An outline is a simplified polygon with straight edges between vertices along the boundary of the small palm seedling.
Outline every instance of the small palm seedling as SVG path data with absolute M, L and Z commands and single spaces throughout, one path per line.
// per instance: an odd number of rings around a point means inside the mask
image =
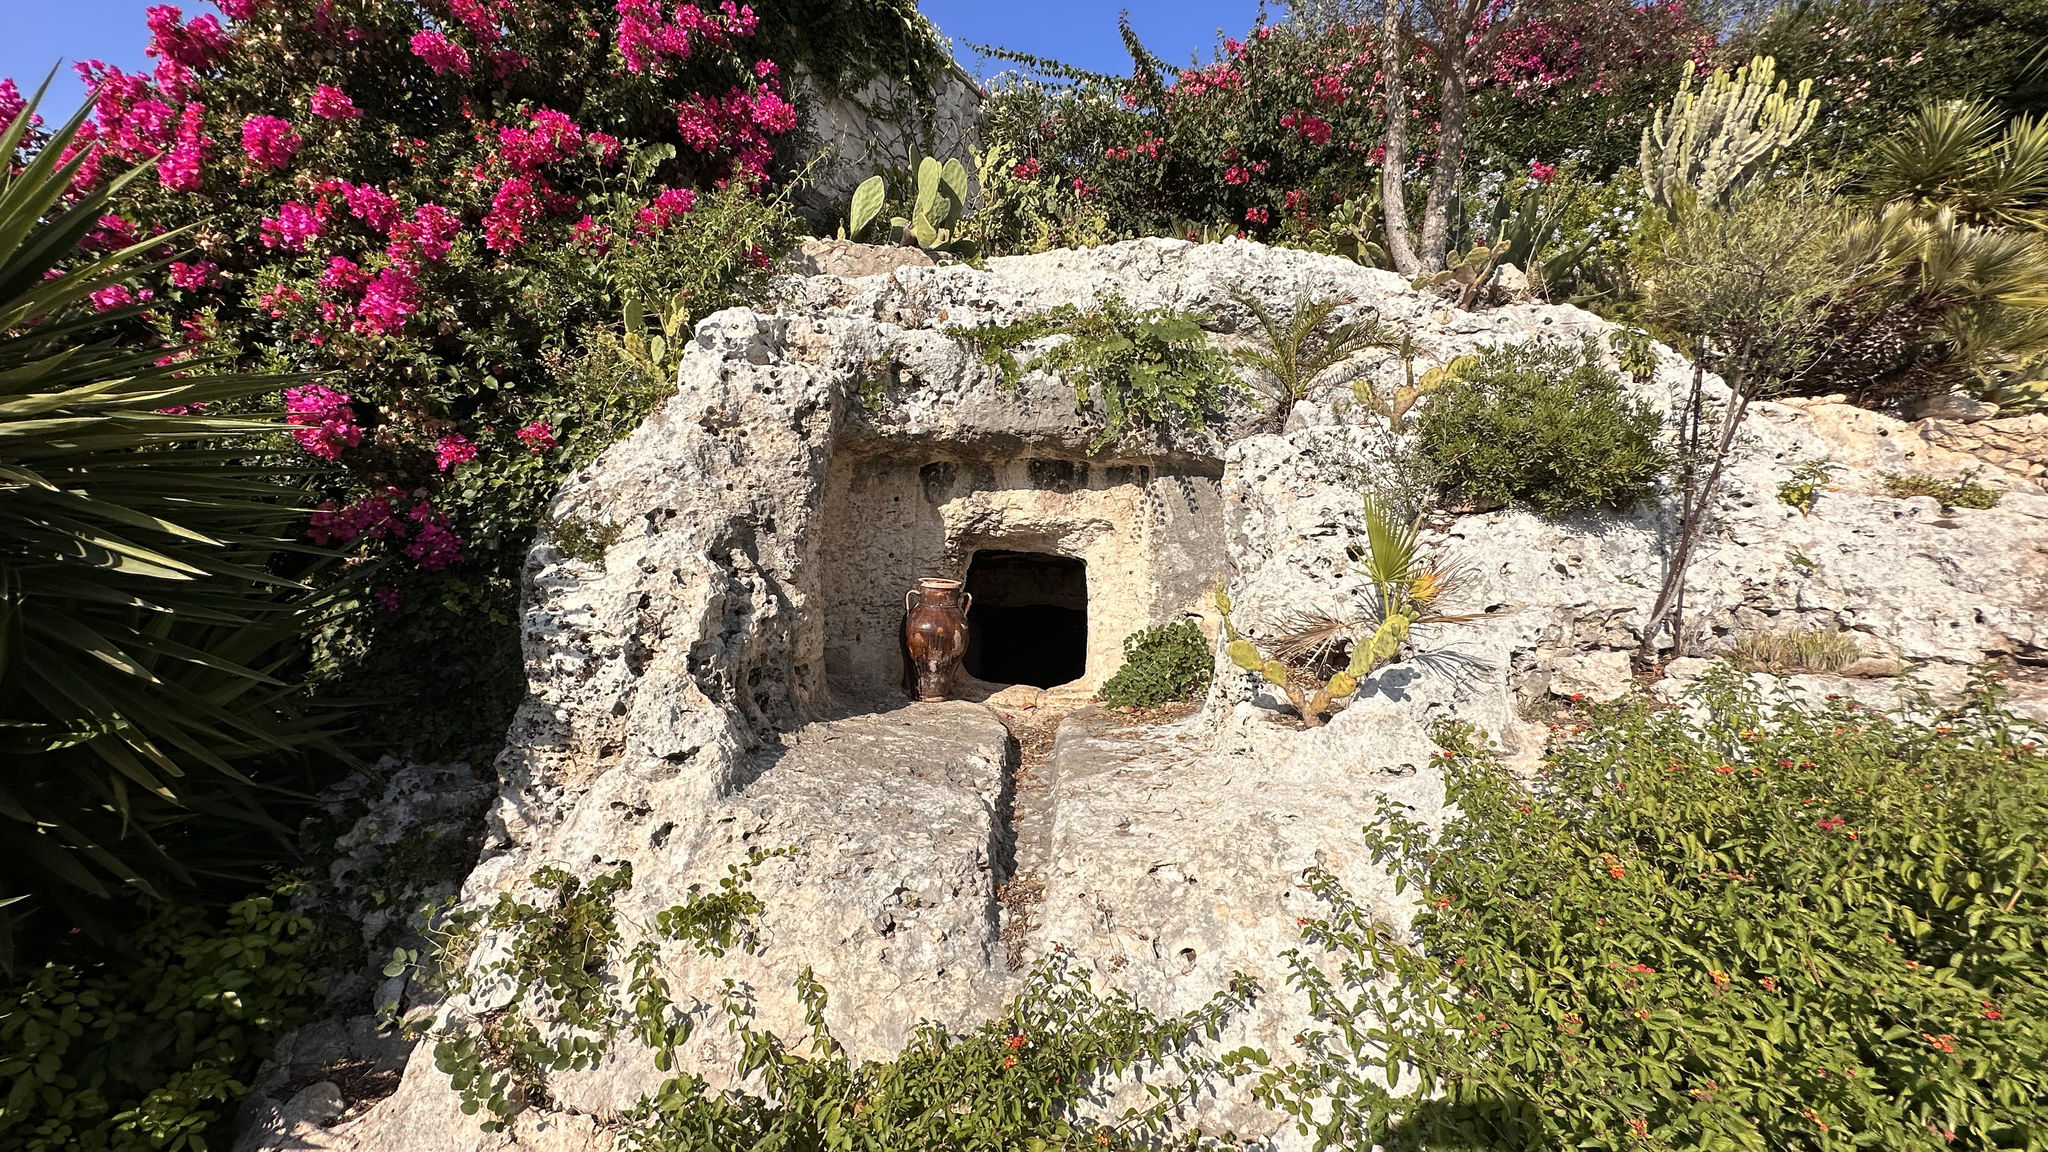
M 1364 504 L 1367 539 L 1360 561 L 1370 586 L 1366 613 L 1349 619 L 1302 612 L 1286 622 L 1265 649 L 1239 634 L 1230 621 L 1230 598 L 1219 589 L 1216 603 L 1224 614 L 1229 656 L 1238 667 L 1257 672 L 1282 689 L 1305 722 L 1316 727 L 1324 722 L 1333 704 L 1354 694 L 1365 677 L 1398 659 L 1411 643 L 1416 626 L 1467 623 L 1500 614 L 1495 612 L 1457 613 L 1446 610 L 1471 586 L 1475 573 L 1469 566 L 1426 556 L 1420 542 L 1421 519 L 1403 522 L 1370 495 Z
M 1285 323 L 1253 296 L 1239 291 L 1233 298 L 1252 313 L 1263 331 L 1263 345 L 1237 352 L 1238 360 L 1250 365 L 1270 381 L 1266 391 L 1273 405 L 1268 425 L 1276 432 L 1283 425 L 1294 403 L 1306 398 L 1316 380 L 1364 350 L 1405 344 L 1406 337 L 1395 337 L 1370 306 L 1360 318 L 1341 322 L 1336 316 L 1344 301 L 1303 294 L 1296 299 Z

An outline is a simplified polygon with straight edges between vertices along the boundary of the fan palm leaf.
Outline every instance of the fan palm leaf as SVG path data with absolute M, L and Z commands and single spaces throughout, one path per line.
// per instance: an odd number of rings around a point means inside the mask
M 264 820 L 250 765 L 324 737 L 307 714 L 283 656 L 316 601 L 304 582 L 281 573 L 305 511 L 278 452 L 283 419 L 267 398 L 296 377 L 233 375 L 215 362 L 149 343 L 133 309 L 96 312 L 87 297 L 105 286 L 153 269 L 166 237 L 92 258 L 78 248 L 130 171 L 95 193 L 75 194 L 70 181 L 83 156 L 59 160 L 84 112 L 10 170 L 0 185 L 0 764 L 0 900 L 17 917 L 25 895 L 75 911 L 124 889 L 156 892 L 193 872 L 165 847 L 160 833 L 194 819 Z M 21 157 L 29 115 L 24 111 L 0 138 L 0 157 Z

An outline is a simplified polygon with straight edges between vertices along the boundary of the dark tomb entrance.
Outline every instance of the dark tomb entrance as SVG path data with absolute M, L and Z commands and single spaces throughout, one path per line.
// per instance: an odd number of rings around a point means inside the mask
M 973 597 L 969 615 L 969 643 L 962 664 L 968 674 L 988 682 L 1048 688 L 1078 680 L 1085 672 L 1087 637 L 1086 564 L 1080 559 L 1030 552 L 983 550 L 973 555 L 964 589 Z

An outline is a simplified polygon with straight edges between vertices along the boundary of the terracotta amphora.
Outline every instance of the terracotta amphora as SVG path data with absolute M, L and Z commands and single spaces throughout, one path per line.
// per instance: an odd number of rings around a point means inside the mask
M 924 578 L 906 596 L 905 638 L 907 651 L 916 677 L 916 691 L 920 701 L 944 701 L 951 697 L 955 674 L 968 644 L 967 612 L 972 601 L 959 580 Z

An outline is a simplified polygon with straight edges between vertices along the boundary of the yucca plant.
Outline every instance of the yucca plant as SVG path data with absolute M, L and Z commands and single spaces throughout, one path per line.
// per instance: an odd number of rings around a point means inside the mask
M 2005 226 L 2035 231 L 2048 230 L 2048 119 L 2024 116 L 2007 123 L 1995 108 L 1980 102 L 1954 100 L 1925 104 L 1905 129 L 1876 145 L 1864 183 L 1879 202 L 1903 202 L 1931 210 L 1948 209 L 1964 224 Z
M 281 388 L 286 378 L 237 375 L 146 339 L 135 308 L 93 312 L 89 295 L 148 270 L 173 235 L 90 258 L 79 249 L 113 194 L 144 170 L 130 171 L 99 192 L 76 196 L 71 179 L 86 154 L 60 159 L 84 112 L 29 153 L 30 116 L 25 110 L 0 137 L 0 157 L 11 161 L 0 187 L 0 764 L 0 905 L 0 961 L 11 943 L 11 924 L 38 902 L 63 906 L 74 923 L 90 923 L 95 903 L 125 890 L 156 893 L 193 875 L 162 833 L 195 820 L 264 821 L 247 764 L 320 738 L 283 669 L 280 644 L 305 626 L 306 588 L 275 569 L 303 511 L 281 467 L 263 462 L 282 421 L 258 399 Z

